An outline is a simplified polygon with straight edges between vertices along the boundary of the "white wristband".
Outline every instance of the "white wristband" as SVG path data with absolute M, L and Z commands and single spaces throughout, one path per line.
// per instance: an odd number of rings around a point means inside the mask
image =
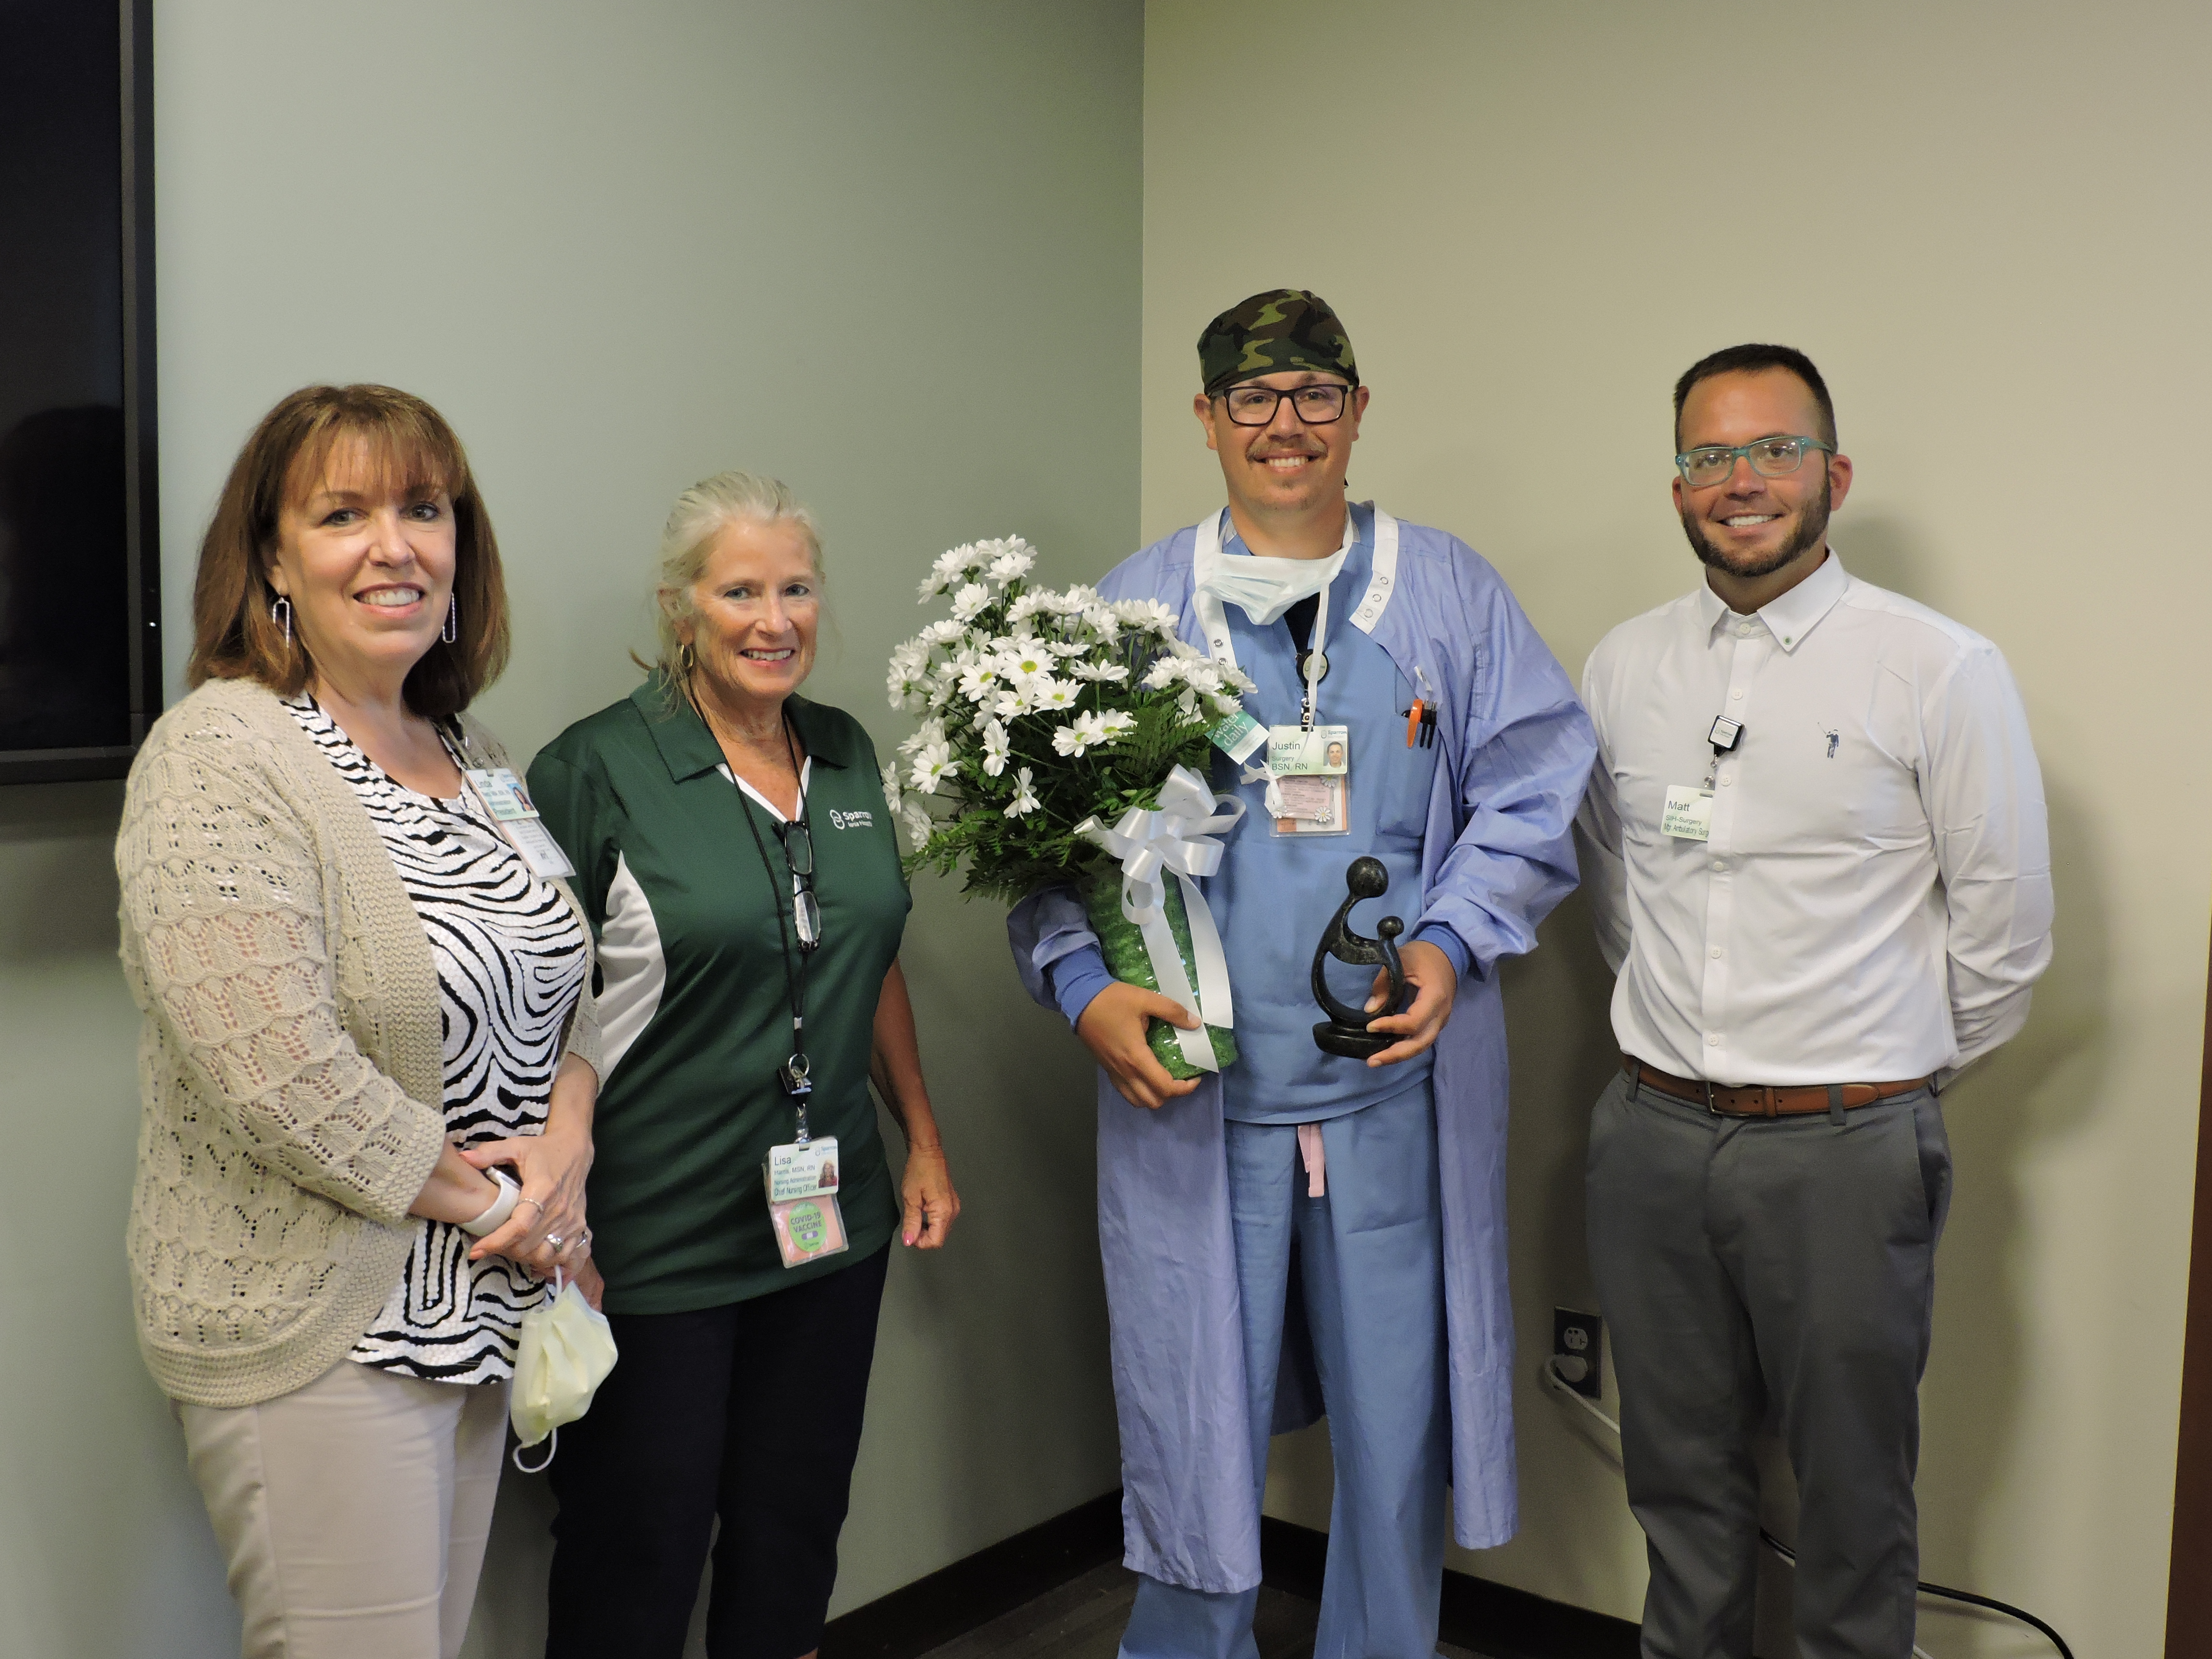
M 459 1224 L 464 1231 L 479 1238 L 492 1233 L 506 1222 L 517 1206 L 520 1197 L 520 1187 L 501 1169 L 495 1166 L 486 1171 L 498 1185 L 499 1191 L 492 1203 L 473 1219 Z

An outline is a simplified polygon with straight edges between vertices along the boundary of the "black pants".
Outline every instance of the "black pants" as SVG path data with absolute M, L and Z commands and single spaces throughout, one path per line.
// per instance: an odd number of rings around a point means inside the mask
M 564 1429 L 550 1480 L 559 1504 L 550 1585 L 547 1659 L 678 1659 L 696 1601 L 714 1521 L 720 1516 L 705 1649 L 712 1659 L 795 1659 L 818 1646 L 837 1568 L 836 1543 L 848 1501 L 889 1254 L 888 1247 L 837 1272 L 743 1303 L 680 1314 L 610 1316 L 620 1356 L 586 1417 Z
M 1935 1253 L 1950 1199 L 1951 1167 L 1939 1103 L 1924 1091 L 1832 1115 L 1727 1120 L 1616 1076 L 1595 1105 L 1588 1166 L 1589 1249 L 1602 1310 L 1613 1328 L 1629 1503 L 1647 1535 L 1650 1577 L 1640 1638 L 1644 1659 L 1747 1659 L 1752 1651 L 1759 1496 L 1752 1442 L 1770 1401 L 1776 1405 L 1801 1495 L 1793 1608 L 1801 1659 L 1908 1659 L 1913 1644 L 1917 1549 L 1914 1483 L 1919 1434 L 1917 1389 L 1929 1351 Z

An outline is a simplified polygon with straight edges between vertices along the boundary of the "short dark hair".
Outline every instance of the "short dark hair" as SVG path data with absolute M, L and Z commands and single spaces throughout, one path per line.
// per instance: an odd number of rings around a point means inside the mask
M 1790 346 L 1769 343 L 1744 343 L 1714 352 L 1696 362 L 1678 379 L 1674 392 L 1676 446 L 1681 442 L 1680 417 L 1688 393 L 1699 382 L 1727 374 L 1783 369 L 1796 376 L 1813 394 L 1820 411 L 1822 429 L 1815 434 L 1832 445 L 1838 441 L 1833 403 L 1822 375 L 1807 355 Z

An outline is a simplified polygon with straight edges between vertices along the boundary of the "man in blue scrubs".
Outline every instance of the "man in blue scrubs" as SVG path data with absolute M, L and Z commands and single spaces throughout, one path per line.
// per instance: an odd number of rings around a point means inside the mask
M 1213 320 L 1201 337 L 1197 418 L 1222 467 L 1228 508 L 1127 560 L 1100 585 L 1109 599 L 1156 598 L 1180 615 L 1184 638 L 1252 676 L 1246 711 L 1277 739 L 1242 763 L 1218 752 L 1212 783 L 1249 805 L 1205 891 L 1228 957 L 1239 1060 L 1224 1072 L 1176 1083 L 1146 1044 L 1148 1018 L 1193 1026 L 1194 1015 L 1162 995 L 1111 980 L 1074 895 L 1055 889 L 1025 899 L 1009 921 L 1017 961 L 1033 994 L 1062 1010 L 1099 1061 L 1100 1215 L 1123 1448 L 1127 1562 L 1144 1576 L 1121 1650 L 1127 1659 L 1253 1659 L 1260 1506 L 1269 1435 L 1328 1414 L 1337 1477 L 1316 1659 L 1430 1659 L 1435 1649 L 1449 1481 L 1459 1541 L 1474 1548 L 1504 1543 L 1516 1526 L 1510 1418 L 1511 1341 L 1503 1232 L 1505 1069 L 1497 962 L 1533 947 L 1535 925 L 1575 884 L 1570 826 L 1595 744 L 1569 681 L 1490 565 L 1455 539 L 1345 499 L 1348 458 L 1370 399 L 1342 325 L 1317 295 L 1288 289 L 1255 295 Z M 1370 935 L 1383 914 L 1404 916 L 1410 1006 L 1373 1024 L 1396 1041 L 1363 1063 L 1318 1049 L 1310 963 L 1359 855 L 1382 860 L 1390 888 L 1352 922 Z M 1338 967 L 1337 994 L 1358 1004 L 1370 983 Z M 1295 752 L 1306 768 L 1270 769 L 1269 756 Z

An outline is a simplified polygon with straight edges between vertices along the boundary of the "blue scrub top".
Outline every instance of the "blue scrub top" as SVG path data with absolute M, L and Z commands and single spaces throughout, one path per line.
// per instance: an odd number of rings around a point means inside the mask
M 1330 589 L 1325 649 L 1330 669 L 1320 686 L 1316 725 L 1346 725 L 1350 740 L 1349 834 L 1278 837 L 1264 810 L 1265 781 L 1242 782 L 1243 769 L 1215 750 L 1212 787 L 1245 800 L 1247 817 L 1226 839 L 1222 868 L 1202 884 L 1222 937 L 1233 994 L 1239 1061 L 1223 1073 L 1224 1116 L 1232 1121 L 1262 1123 L 1308 1122 L 1348 1114 L 1429 1082 L 1434 1050 L 1385 1068 L 1323 1053 L 1313 1042 L 1312 1026 L 1327 1018 L 1312 997 L 1309 976 L 1316 948 L 1346 892 L 1346 867 L 1364 854 L 1382 860 L 1391 881 L 1384 897 L 1356 907 L 1349 925 L 1370 938 L 1386 914 L 1413 922 L 1421 914 L 1421 849 L 1439 749 L 1407 747 L 1405 729 L 1414 691 L 1381 645 L 1347 620 L 1372 574 L 1373 511 L 1352 507 L 1356 539 Z M 1238 664 L 1257 684 L 1244 707 L 1266 726 L 1297 724 L 1304 695 L 1289 627 L 1281 620 L 1259 627 L 1236 605 L 1223 605 Z M 1334 994 L 1355 1006 L 1364 1005 L 1374 972 L 1330 960 L 1328 971 Z M 1223 554 L 1250 556 L 1224 513 Z

